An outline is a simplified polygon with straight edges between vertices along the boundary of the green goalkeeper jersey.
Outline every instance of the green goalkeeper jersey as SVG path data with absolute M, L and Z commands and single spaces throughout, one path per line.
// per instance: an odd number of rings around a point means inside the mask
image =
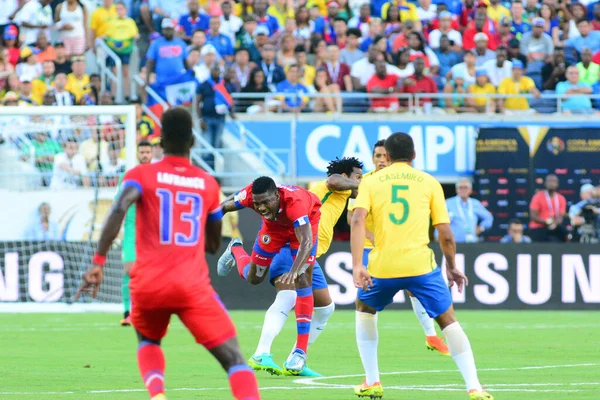
M 122 248 L 122 260 L 124 263 L 129 262 L 134 262 L 136 258 L 135 246 L 136 212 L 135 203 L 128 210 L 125 218 L 124 227 L 124 232 Z M 118 182 L 119 188 L 118 196 L 123 178 L 125 173 L 123 173 L 120 177 Z

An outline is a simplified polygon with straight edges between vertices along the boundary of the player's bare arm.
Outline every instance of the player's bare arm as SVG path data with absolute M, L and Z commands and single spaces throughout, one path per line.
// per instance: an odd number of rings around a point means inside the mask
M 366 225 L 365 228 L 365 236 L 370 242 L 374 244 L 375 243 L 374 236 L 373 232 L 366 228 Z M 352 219 L 354 214 L 354 210 L 348 210 L 347 215 L 347 221 L 348 225 L 352 226 Z M 355 199 L 355 195 L 354 197 L 350 196 Z
M 456 244 L 449 223 L 434 225 L 438 232 L 440 246 L 446 261 L 446 269 L 449 285 L 451 287 L 456 283 L 459 292 L 462 293 L 463 287 L 468 285 L 468 278 L 457 268 L 455 264 Z
M 80 297 L 83 292 L 92 291 L 92 297 L 96 298 L 98 291 L 103 279 L 103 263 L 96 262 L 96 257 L 106 257 L 111 245 L 118 235 L 127 212 L 128 208 L 140 198 L 141 194 L 137 188 L 129 186 L 123 189 L 114 203 L 103 227 L 99 241 L 97 251 L 91 266 L 82 278 L 82 282 L 74 298 L 76 300 Z
M 370 286 L 372 286 L 372 280 L 368 271 L 363 265 L 363 254 L 366 231 L 366 223 L 365 223 L 368 212 L 365 208 L 355 208 L 353 214 L 351 222 L 351 250 L 353 266 L 353 278 L 355 287 L 368 291 Z
M 299 243 L 298 252 L 290 271 L 282 275 L 279 280 L 282 284 L 294 284 L 300 275 L 302 269 L 306 264 L 310 256 L 313 245 L 313 238 L 310 224 L 305 224 L 294 228 L 294 231 Z
M 236 194 L 230 194 L 221 204 L 223 214 L 225 214 L 228 212 L 238 211 L 238 209 L 235 204 L 234 198 Z
M 357 190 L 360 183 L 360 181 L 346 177 L 340 174 L 332 174 L 327 178 L 326 182 L 327 188 L 331 191 L 340 191 L 353 190 Z
M 205 251 L 214 255 L 219 249 L 221 242 L 222 220 L 220 219 L 215 221 L 207 221 L 205 229 Z

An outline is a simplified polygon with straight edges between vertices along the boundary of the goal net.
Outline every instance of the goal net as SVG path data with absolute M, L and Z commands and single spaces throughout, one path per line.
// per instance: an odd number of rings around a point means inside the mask
M 73 305 L 72 298 L 79 284 L 81 275 L 89 267 L 103 223 L 117 191 L 118 179 L 124 171 L 136 165 L 136 106 L 73 106 L 69 107 L 0 107 L 0 262 L 0 310 L 15 310 L 28 309 L 36 311 L 52 308 L 87 308 L 109 309 L 121 301 L 121 234 L 109 254 L 103 285 L 96 301 L 86 298 Z

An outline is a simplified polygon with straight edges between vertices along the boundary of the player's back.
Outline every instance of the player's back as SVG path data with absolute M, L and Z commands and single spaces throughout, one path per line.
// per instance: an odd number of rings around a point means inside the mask
M 194 166 L 187 159 L 180 157 L 165 157 L 162 161 L 152 164 L 141 165 L 127 172 L 123 182 L 136 181 L 142 194 L 136 205 L 136 230 L 137 258 L 131 273 L 131 292 L 152 292 L 159 297 L 161 291 L 177 293 L 182 296 L 197 294 L 209 285 L 210 281 L 205 256 L 205 227 L 208 218 L 220 216 L 219 189 L 216 180 L 201 169 Z M 174 303 L 183 299 L 171 298 Z
M 369 258 L 369 271 L 372 276 L 383 278 L 421 275 L 430 272 L 436 265 L 432 250 L 428 247 L 430 219 L 434 225 L 449 222 L 443 192 L 440 184 L 428 174 L 403 163 L 395 163 L 364 180 L 359 191 L 359 198 L 356 204 L 369 204 L 369 212 L 373 216 L 375 247 Z M 368 203 L 361 199 L 363 187 L 366 189 L 364 194 L 369 196 Z
M 317 196 L 320 200 L 322 205 L 320 209 L 321 215 L 319 225 L 317 258 L 328 250 L 333 239 L 334 227 L 339 219 L 344 210 L 346 203 L 352 192 L 351 190 L 335 192 L 330 190 L 327 186 L 326 180 L 316 182 L 310 187 L 309 191 Z

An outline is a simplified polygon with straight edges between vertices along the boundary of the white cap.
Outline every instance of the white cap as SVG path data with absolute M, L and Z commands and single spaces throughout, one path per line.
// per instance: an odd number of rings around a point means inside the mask
M 592 184 L 588 183 L 587 183 L 583 185 L 582 185 L 580 189 L 580 194 L 582 194 L 595 189 L 595 188 Z
M 218 53 L 215 47 L 211 44 L 205 44 L 201 50 L 200 55 L 203 56 L 207 55 L 208 54 L 218 54 Z
M 168 18 L 164 18 L 161 23 L 161 27 L 162 29 L 171 28 L 175 28 L 176 24 L 175 23 L 172 19 Z
M 481 32 L 479 32 L 474 36 L 474 40 L 477 41 L 483 40 L 485 41 L 489 41 L 488 37 L 485 33 Z

